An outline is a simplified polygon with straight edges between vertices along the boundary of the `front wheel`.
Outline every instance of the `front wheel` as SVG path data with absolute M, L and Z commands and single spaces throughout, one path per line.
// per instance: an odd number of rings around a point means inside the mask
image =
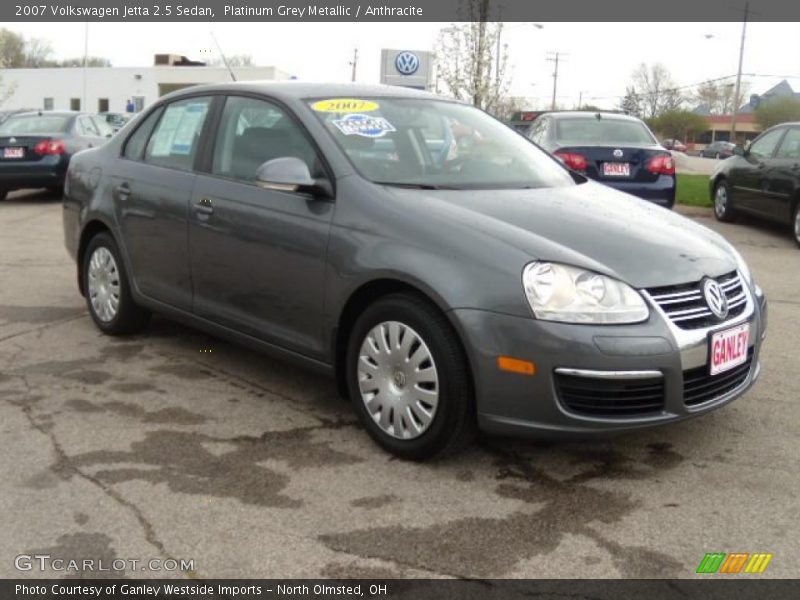
M 357 321 L 350 336 L 346 364 L 349 395 L 362 423 L 372 438 L 387 451 L 401 458 L 413 460 L 423 460 L 460 449 L 470 442 L 476 430 L 476 420 L 471 379 L 466 358 L 453 329 L 442 313 L 424 300 L 413 295 L 398 294 L 385 297 L 367 308 Z
M 83 259 L 83 278 L 85 294 L 90 315 L 99 329 L 110 335 L 119 335 L 135 333 L 143 329 L 149 321 L 150 313 L 136 304 L 131 295 L 129 281 L 117 246 L 112 236 L 107 232 L 96 234 L 89 242 Z
M 732 202 L 732 197 L 730 187 L 726 179 L 720 179 L 716 184 L 714 191 L 714 212 L 715 216 L 719 221 L 726 222 L 732 222 L 735 218 L 735 213 Z

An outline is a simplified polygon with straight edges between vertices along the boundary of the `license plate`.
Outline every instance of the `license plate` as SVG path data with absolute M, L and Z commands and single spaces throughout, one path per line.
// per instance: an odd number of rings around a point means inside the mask
M 745 362 L 748 354 L 749 324 L 745 324 L 712 334 L 710 342 L 710 372 L 711 376 L 727 371 Z
M 623 163 L 607 162 L 603 164 L 603 173 L 605 176 L 620 177 L 630 177 L 630 163 Z
M 22 158 L 24 157 L 24 148 L 20 147 L 7 147 L 3 149 L 3 158 L 9 159 Z

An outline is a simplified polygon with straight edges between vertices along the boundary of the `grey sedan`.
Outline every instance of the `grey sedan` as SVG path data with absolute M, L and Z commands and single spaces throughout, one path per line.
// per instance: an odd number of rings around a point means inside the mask
M 392 87 L 281 82 L 196 86 L 164 97 L 122 129 L 106 146 L 75 155 L 67 174 L 64 205 L 65 244 L 78 265 L 78 285 L 97 328 L 113 336 L 141 331 L 154 310 L 204 330 L 332 374 L 377 444 L 400 457 L 420 460 L 465 446 L 479 429 L 490 433 L 563 436 L 620 432 L 679 421 L 723 406 L 746 391 L 759 376 L 759 352 L 766 325 L 766 301 L 741 257 L 721 236 L 667 210 L 586 179 L 477 108 L 426 93 Z

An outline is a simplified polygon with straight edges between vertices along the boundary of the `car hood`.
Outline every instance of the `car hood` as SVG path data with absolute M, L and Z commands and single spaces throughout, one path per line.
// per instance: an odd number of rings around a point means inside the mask
M 574 186 L 523 190 L 437 190 L 429 191 L 392 188 L 394 194 L 413 203 L 426 219 L 438 219 L 443 231 L 450 229 L 454 235 L 466 234 L 467 230 L 477 231 L 515 247 L 531 259 L 556 261 L 583 267 L 615 277 L 637 288 L 657 287 L 697 281 L 706 276 L 716 277 L 734 270 L 738 264 L 729 244 L 717 233 L 671 211 L 591 181 Z

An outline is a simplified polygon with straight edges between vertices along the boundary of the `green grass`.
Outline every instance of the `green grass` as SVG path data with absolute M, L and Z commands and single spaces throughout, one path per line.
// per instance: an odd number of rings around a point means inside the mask
M 704 207 L 711 207 L 712 205 L 709 195 L 709 189 L 708 185 L 709 179 L 708 175 L 679 174 L 677 176 L 676 201 L 679 204 Z

